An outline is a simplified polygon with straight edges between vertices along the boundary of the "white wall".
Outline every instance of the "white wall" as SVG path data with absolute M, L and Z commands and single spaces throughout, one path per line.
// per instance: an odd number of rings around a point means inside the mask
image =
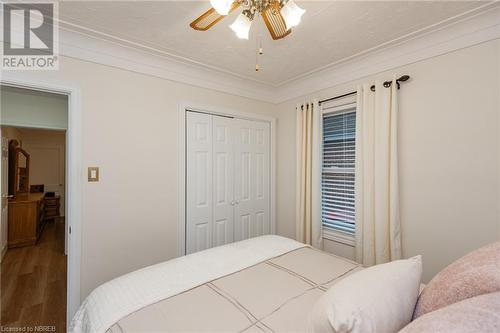
M 61 129 L 67 129 L 67 96 L 63 95 L 53 94 L 10 87 L 2 86 L 0 89 L 0 98 L 1 102 L 0 107 L 0 124 L 3 125 Z
M 61 56 L 60 70 L 56 71 L 24 72 L 18 76 L 59 85 L 69 84 L 81 89 L 82 109 L 83 165 L 85 169 L 90 166 L 100 166 L 100 183 L 87 183 L 84 173 L 83 199 L 81 290 L 82 299 L 96 286 L 110 279 L 139 268 L 175 257 L 177 253 L 177 192 L 177 141 L 178 107 L 181 102 L 190 101 L 198 105 L 209 105 L 251 113 L 270 113 L 271 104 L 264 103 L 132 72 Z
M 30 155 L 30 185 L 41 184 L 45 184 L 45 192 L 53 191 L 60 195 L 61 199 L 60 215 L 65 215 L 65 163 L 66 135 L 65 131 L 44 130 L 36 129 L 29 129 L 23 128 L 19 130 L 22 137 L 22 146 Z
M 278 187 L 277 200 L 278 232 L 293 238 L 295 233 L 295 208 L 292 204 L 295 200 L 295 169 L 290 161 L 295 160 L 295 105 L 309 98 L 327 98 L 354 91 L 359 83 L 378 79 L 383 80 L 390 79 L 393 74 L 408 74 L 413 79 L 403 85 L 400 91 L 399 148 L 401 206 L 403 237 L 403 255 L 407 257 L 422 253 L 424 262 L 424 279 L 429 280 L 433 275 L 455 259 L 471 250 L 500 238 L 499 199 L 499 163 L 500 62 L 500 40 L 495 40 L 366 78 L 324 90 L 308 96 L 279 104 L 278 169 Z M 353 251 L 341 246 L 328 243 L 327 248 L 349 254 Z

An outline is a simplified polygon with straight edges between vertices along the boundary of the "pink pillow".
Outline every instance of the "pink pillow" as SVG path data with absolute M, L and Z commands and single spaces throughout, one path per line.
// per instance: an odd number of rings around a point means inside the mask
M 413 319 L 417 318 L 427 313 L 468 298 L 492 292 L 500 291 L 500 242 L 496 242 L 474 251 L 454 262 L 437 274 L 426 286 L 420 295 L 416 305 Z
M 467 299 L 442 308 L 436 311 L 426 314 L 412 322 L 398 333 L 473 333 L 500 332 L 500 292 L 496 292 L 482 295 Z

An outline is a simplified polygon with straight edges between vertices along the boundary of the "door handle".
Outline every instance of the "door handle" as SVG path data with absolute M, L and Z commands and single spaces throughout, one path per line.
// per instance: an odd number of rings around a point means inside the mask
M 3 198 L 12 198 L 15 196 L 11 195 L 2 195 Z

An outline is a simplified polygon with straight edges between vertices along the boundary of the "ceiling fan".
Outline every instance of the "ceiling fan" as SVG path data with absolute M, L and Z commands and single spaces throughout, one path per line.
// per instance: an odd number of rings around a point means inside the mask
M 302 16 L 305 10 L 301 8 L 292 0 L 210 0 L 212 7 L 192 22 L 190 26 L 196 30 L 206 31 L 221 20 L 227 15 L 241 6 L 243 10 L 234 22 L 229 27 L 234 31 L 238 38 L 245 39 L 249 39 L 249 33 L 252 22 L 257 15 L 261 15 L 273 39 L 277 40 L 285 37 L 291 33 L 291 28 L 299 24 Z

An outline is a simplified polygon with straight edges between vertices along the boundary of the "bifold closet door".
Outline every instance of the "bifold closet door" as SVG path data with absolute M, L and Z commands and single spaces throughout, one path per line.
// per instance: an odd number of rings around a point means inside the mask
M 234 119 L 225 117 L 213 116 L 213 208 L 213 231 L 212 246 L 217 246 L 233 242 L 234 238 L 234 162 L 233 158 L 234 134 L 234 129 L 233 127 Z
M 186 250 L 188 254 L 224 244 L 234 242 L 234 178 L 233 143 L 234 131 L 232 118 L 223 117 L 193 112 L 187 112 L 187 154 L 186 219 L 187 223 L 186 232 Z
M 212 157 L 213 153 L 212 146 L 213 122 L 212 116 L 204 114 L 191 112 L 187 112 L 186 119 L 187 124 L 186 128 L 187 132 L 186 143 L 186 249 L 187 254 L 203 250 L 212 247 L 213 226 L 212 165 Z
M 230 118 L 194 112 L 187 112 L 186 128 L 186 253 L 188 254 L 235 241 L 270 233 L 270 128 L 269 123 Z
M 235 129 L 235 198 L 236 202 L 235 209 L 235 241 L 270 233 L 270 137 L 270 128 L 269 123 L 237 119 L 234 119 Z

